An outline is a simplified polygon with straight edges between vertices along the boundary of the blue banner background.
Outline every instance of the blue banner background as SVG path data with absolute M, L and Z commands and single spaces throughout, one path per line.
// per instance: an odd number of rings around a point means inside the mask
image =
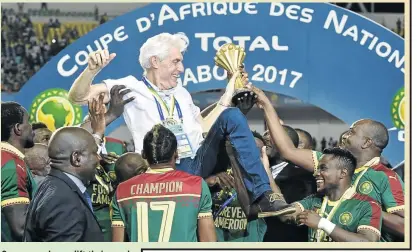
M 216 37 L 251 36 L 251 41 L 258 36 L 263 36 L 271 48 L 269 52 L 259 48 L 248 52 L 245 60 L 246 68 L 252 78 L 256 73 L 253 66 L 260 64 L 265 67 L 272 66 L 278 71 L 288 69 L 285 84 L 281 86 L 279 73 L 274 83 L 251 80 L 261 89 L 294 97 L 323 109 L 349 124 L 361 118 L 371 118 L 382 122 L 389 128 L 393 127 L 390 110 L 394 95 L 404 84 L 404 73 L 386 58 L 379 57 L 374 50 L 367 49 L 371 38 L 363 46 L 359 43 L 361 39 L 361 29 L 366 30 L 391 46 L 392 51 L 398 50 L 401 58 L 404 54 L 404 40 L 399 36 L 379 25 L 357 14 L 330 4 L 317 3 L 297 4 L 301 9 L 309 8 L 313 10 L 311 23 L 306 23 L 288 18 L 285 14 L 277 17 L 269 15 L 271 3 L 254 4 L 258 14 L 249 14 L 243 11 L 239 14 L 216 15 L 193 17 L 189 15 L 183 20 L 175 22 L 171 19 L 159 27 L 157 21 L 163 4 L 151 4 L 121 16 L 98 27 L 63 50 L 43 67 L 17 94 L 10 95 L 2 94 L 2 100 L 14 100 L 29 109 L 35 96 L 45 90 L 52 88 L 62 88 L 68 90 L 78 75 L 85 69 L 86 65 L 78 66 L 78 70 L 70 76 L 64 78 L 57 70 L 57 65 L 62 56 L 69 55 L 70 59 L 63 65 L 68 71 L 75 63 L 74 59 L 77 51 L 86 50 L 88 44 L 95 50 L 94 40 L 108 33 L 112 34 L 118 27 L 123 26 L 128 38 L 122 42 L 112 41 L 108 46 L 110 52 L 117 52 L 117 57 L 95 77 L 95 84 L 106 78 L 120 78 L 130 74 L 140 78 L 143 71 L 138 63 L 139 49 L 146 39 L 162 32 L 176 33 L 183 32 L 189 37 L 190 44 L 184 58 L 185 68 L 190 68 L 195 76 L 197 66 L 204 65 L 214 67 L 214 56 L 216 52 L 212 44 L 213 38 L 209 39 L 208 52 L 202 51 L 200 39 L 195 38 L 195 33 L 215 33 Z M 344 14 L 348 17 L 344 30 L 354 25 L 358 28 L 359 38 L 356 43 L 351 37 L 338 34 L 332 24 L 328 30 L 323 28 L 330 11 L 336 11 L 339 22 Z M 404 160 L 404 143 L 397 139 L 398 130 L 391 130 L 390 135 L 390 142 L 383 154 L 394 164 Z M 189 82 L 186 87 L 191 93 L 225 87 L 225 81 L 212 79 L 206 82 L 196 83 Z M 150 29 L 144 32 L 139 32 L 136 22 L 140 17 L 150 17 L 153 13 L 157 18 L 152 23 Z M 272 49 L 271 42 L 272 36 L 278 36 L 280 45 L 289 46 L 289 51 L 276 51 Z M 289 75 L 292 70 L 303 74 L 302 78 L 298 80 L 294 88 L 288 87 L 294 76 Z M 166 4 L 178 15 L 180 7 L 187 4 Z M 124 120 L 119 119 L 109 127 L 108 133 L 118 127 Z M 287 8 L 293 4 L 282 4 Z M 246 50 L 250 44 L 246 41 Z M 88 112 L 84 106 L 84 115 Z

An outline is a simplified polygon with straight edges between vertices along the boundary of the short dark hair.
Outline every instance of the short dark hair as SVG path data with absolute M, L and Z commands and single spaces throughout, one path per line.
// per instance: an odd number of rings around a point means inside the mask
M 41 122 L 36 122 L 32 124 L 32 129 L 35 130 L 40 129 L 44 129 L 42 128 L 48 129 L 48 127 L 46 126 L 47 125 Z
M 297 147 L 299 143 L 299 137 L 296 131 L 291 127 L 287 125 L 282 125 L 284 128 L 288 136 L 289 136 L 293 143 L 295 147 Z
M 341 166 L 342 167 L 347 169 L 350 177 L 352 177 L 356 168 L 357 164 L 357 161 L 353 154 L 347 150 L 337 147 L 333 147 L 335 148 L 328 148 L 323 151 L 323 154 L 327 154 L 335 156 L 338 160 Z
M 175 135 L 171 131 L 160 124 L 156 124 L 145 136 L 143 142 L 143 151 L 144 157 L 148 162 L 150 164 L 166 163 L 170 162 L 174 154 L 177 149 L 177 141 Z
M 24 108 L 19 104 L 15 102 L 2 102 L 1 107 L 1 141 L 8 141 L 11 136 L 11 132 L 14 126 L 17 124 L 23 123 L 24 112 Z
M 298 128 L 293 129 L 297 132 L 299 132 L 304 135 L 308 143 L 306 143 L 304 144 L 310 147 L 312 147 L 313 143 L 313 139 L 310 133 L 304 130 L 299 128 Z
M 262 141 L 265 146 L 266 144 L 266 142 L 260 133 L 256 131 L 252 131 L 252 133 L 254 137 L 255 138 L 256 138 Z

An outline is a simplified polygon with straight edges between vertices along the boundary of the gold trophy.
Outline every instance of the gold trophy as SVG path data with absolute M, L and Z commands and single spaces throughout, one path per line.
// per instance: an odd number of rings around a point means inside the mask
M 242 65 L 245 58 L 246 54 L 243 48 L 239 46 L 232 43 L 227 43 L 220 47 L 216 54 L 214 58 L 215 64 L 233 75 L 235 71 L 239 71 L 239 69 Z M 237 99 L 242 97 L 246 94 L 249 95 L 250 91 L 246 89 L 241 78 L 241 74 L 236 78 L 235 85 L 235 92 L 233 96 L 232 101 L 236 106 L 237 102 Z

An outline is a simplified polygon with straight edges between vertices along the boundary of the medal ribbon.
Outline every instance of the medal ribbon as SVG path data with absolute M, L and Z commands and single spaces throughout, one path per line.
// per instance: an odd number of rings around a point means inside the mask
M 171 95 L 171 105 L 169 109 L 168 108 L 166 104 L 157 92 L 150 84 L 144 76 L 142 80 L 152 94 L 155 100 L 158 111 L 162 122 L 165 120 L 161 105 L 162 104 L 165 110 L 168 115 L 168 118 L 173 118 L 174 110 L 174 106 L 177 110 L 178 116 L 181 121 L 183 117 L 181 109 L 177 101 L 174 96 L 175 95 Z
M 326 219 L 330 221 L 333 217 L 335 213 L 340 206 L 342 202 L 346 200 L 346 195 L 353 191 L 354 192 L 356 192 L 357 184 L 358 186 L 359 181 L 367 170 L 368 169 L 364 169 L 361 173 L 356 179 L 354 183 L 351 187 L 347 189 L 340 199 L 338 200 L 336 204 L 328 215 Z M 321 207 L 319 213 L 320 216 L 323 217 L 328 203 L 328 198 L 329 197 L 325 196 Z M 316 235 L 317 242 L 322 242 L 323 238 L 324 240 L 325 232 L 322 230 L 317 228 Z

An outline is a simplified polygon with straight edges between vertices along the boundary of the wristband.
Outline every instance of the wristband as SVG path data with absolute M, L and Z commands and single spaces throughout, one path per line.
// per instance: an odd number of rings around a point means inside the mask
M 330 235 L 336 226 L 335 224 L 328 220 L 324 218 L 321 218 L 318 224 L 318 229 L 321 229 L 329 235 Z

